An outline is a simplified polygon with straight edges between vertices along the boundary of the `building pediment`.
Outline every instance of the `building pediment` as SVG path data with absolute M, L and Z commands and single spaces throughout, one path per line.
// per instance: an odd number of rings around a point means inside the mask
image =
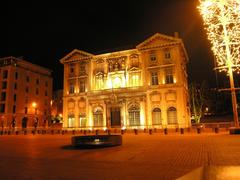
M 147 39 L 143 42 L 138 45 L 137 44 L 137 49 L 142 50 L 146 49 L 151 48 L 167 45 L 177 43 L 181 42 L 180 41 L 180 39 L 178 38 L 173 37 L 157 33 L 156 34 Z
M 138 71 L 141 70 L 137 67 L 132 67 L 128 70 L 131 71 Z
M 74 50 L 65 56 L 59 61 L 62 63 L 69 62 L 78 60 L 91 58 L 91 57 L 95 55 L 76 49 L 74 49 Z

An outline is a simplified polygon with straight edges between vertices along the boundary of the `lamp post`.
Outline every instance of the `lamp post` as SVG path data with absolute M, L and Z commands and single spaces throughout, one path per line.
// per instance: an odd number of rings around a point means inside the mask
M 215 70 L 224 71 L 228 73 L 230 83 L 230 87 L 233 111 L 235 128 L 240 130 L 239 127 L 238 116 L 236 95 L 235 91 L 234 82 L 233 72 L 235 71 L 239 73 L 240 69 L 240 0 L 199 0 L 200 4 L 198 8 L 203 19 L 205 27 L 207 31 L 208 38 L 210 41 L 212 46 L 212 50 L 216 58 L 216 65 Z

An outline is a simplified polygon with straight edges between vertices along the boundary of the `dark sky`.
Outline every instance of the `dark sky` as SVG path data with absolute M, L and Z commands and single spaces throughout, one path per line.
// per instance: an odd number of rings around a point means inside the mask
M 6 4 L 2 7 L 1 15 L 0 52 L 0 57 L 9 56 L 22 56 L 29 61 L 44 66 L 53 70 L 54 84 L 54 89 L 62 88 L 63 67 L 59 62 L 60 59 L 75 48 L 89 52 L 94 54 L 103 51 L 111 49 L 120 48 L 136 45 L 157 32 L 168 35 L 173 35 L 175 31 L 178 31 L 185 44 L 189 57 L 188 72 L 190 81 L 195 81 L 200 82 L 204 80 L 213 81 L 215 77 L 213 71 L 213 58 L 200 15 L 196 8 L 198 4 L 198 0 L 113 0 L 109 1 L 105 0 L 69 1 L 57 1 L 53 3 L 48 2 L 38 1 L 19 1 Z

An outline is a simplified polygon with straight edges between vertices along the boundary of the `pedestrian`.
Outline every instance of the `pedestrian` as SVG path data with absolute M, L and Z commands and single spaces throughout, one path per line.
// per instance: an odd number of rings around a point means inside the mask
M 16 125 L 16 121 L 15 117 L 13 117 L 12 121 L 11 125 L 12 123 L 12 129 L 14 130 Z
M 34 125 L 35 129 L 37 129 L 38 123 L 38 119 L 37 116 L 34 120 Z

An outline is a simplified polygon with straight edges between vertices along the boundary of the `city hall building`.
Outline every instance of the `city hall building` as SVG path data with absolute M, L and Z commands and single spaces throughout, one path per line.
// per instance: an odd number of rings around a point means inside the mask
M 106 53 L 102 54 L 93 54 L 75 49 L 60 60 L 64 67 L 63 117 L 63 128 L 88 129 L 99 129 L 120 128 L 124 129 L 165 128 L 184 128 L 190 126 L 190 114 L 186 65 L 188 58 L 184 45 L 176 32 L 174 37 L 164 35 L 157 33 L 132 49 Z

